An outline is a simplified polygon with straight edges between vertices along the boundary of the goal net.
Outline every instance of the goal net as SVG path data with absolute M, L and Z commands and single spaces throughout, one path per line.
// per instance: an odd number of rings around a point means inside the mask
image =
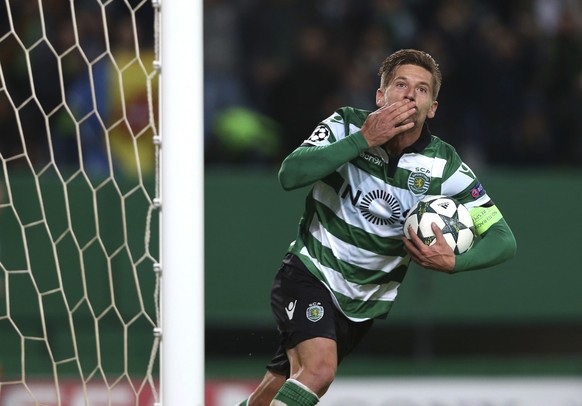
M 153 405 L 159 401 L 159 233 L 158 106 L 158 12 L 156 2 L 133 0 L 0 0 L 0 405 Z

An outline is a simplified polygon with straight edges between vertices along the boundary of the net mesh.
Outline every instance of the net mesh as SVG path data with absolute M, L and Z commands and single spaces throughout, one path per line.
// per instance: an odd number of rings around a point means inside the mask
M 148 1 L 114 0 L 0 0 L 0 387 L 0 405 L 39 404 L 46 405 L 151 405 L 158 400 L 157 374 L 159 337 L 154 333 L 159 323 L 158 220 L 156 203 L 159 199 L 157 127 L 157 52 L 158 10 Z

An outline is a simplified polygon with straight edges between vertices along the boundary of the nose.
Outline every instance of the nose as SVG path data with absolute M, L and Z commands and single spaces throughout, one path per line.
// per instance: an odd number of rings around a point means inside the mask
M 411 84 L 406 87 L 406 91 L 404 95 L 405 98 L 411 100 L 411 101 L 415 101 L 415 97 L 417 89 L 417 88 L 415 85 Z

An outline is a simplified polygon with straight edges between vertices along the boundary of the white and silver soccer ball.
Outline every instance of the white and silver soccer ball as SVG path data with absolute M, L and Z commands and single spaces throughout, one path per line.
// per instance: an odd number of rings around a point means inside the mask
M 410 226 L 426 245 L 432 245 L 437 241 L 431 227 L 431 223 L 436 223 L 443 233 L 445 239 L 450 247 L 454 250 L 455 254 L 459 254 L 468 251 L 473 245 L 475 238 L 475 229 L 473 221 L 467 208 L 462 204 L 450 197 L 444 196 L 426 196 L 414 206 L 410 210 L 405 220 L 404 227 L 405 236 L 410 240 L 410 235 L 408 230 Z

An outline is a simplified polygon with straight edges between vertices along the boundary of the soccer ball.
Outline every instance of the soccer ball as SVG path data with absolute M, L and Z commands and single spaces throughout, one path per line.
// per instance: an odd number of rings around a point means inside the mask
M 436 242 L 436 238 L 430 224 L 434 223 L 442 230 L 444 237 L 450 247 L 454 250 L 455 254 L 459 254 L 468 251 L 473 245 L 475 237 L 475 230 L 473 221 L 467 208 L 451 197 L 443 196 L 427 196 L 417 203 L 409 212 L 405 220 L 404 227 L 405 236 L 410 240 L 410 235 L 408 230 L 410 226 L 426 245 L 431 245 Z

